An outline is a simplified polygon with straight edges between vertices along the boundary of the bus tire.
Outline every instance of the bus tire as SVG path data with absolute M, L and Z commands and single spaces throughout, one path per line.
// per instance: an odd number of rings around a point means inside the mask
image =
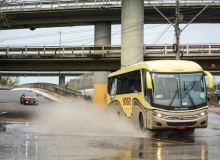
M 140 112 L 139 115 L 139 126 L 141 130 L 144 130 L 144 118 L 142 112 Z

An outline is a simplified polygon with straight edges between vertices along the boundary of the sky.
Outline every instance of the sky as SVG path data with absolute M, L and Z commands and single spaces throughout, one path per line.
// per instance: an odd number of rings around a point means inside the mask
M 72 27 L 66 27 L 44 28 L 38 28 L 33 31 L 27 29 L 5 30 L 0 30 L 0 46 L 40 46 L 59 46 L 59 44 L 64 45 L 72 46 L 87 45 L 94 45 L 94 26 L 74 26 Z M 184 44 L 213 43 L 219 43 L 220 31 L 220 24 L 190 24 L 181 34 L 180 39 L 180 43 Z M 144 24 L 144 44 L 151 44 L 155 45 L 160 44 L 171 44 L 175 43 L 174 28 L 168 24 Z M 58 77 L 41 77 L 43 76 L 35 77 L 22 76 L 20 79 L 20 84 L 29 83 L 40 82 L 44 82 L 58 84 Z M 112 25 L 112 32 L 111 45 L 121 45 L 121 25 Z M 71 79 L 76 77 L 66 77 L 66 82 Z M 185 25 L 180 24 L 180 28 L 183 28 Z

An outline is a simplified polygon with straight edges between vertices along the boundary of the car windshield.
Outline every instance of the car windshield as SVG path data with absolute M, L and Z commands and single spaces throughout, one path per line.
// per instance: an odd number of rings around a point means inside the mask
M 160 74 L 154 73 L 152 74 L 153 84 L 153 91 L 152 89 L 153 95 L 153 103 L 164 106 L 171 107 L 194 107 L 197 105 L 201 104 L 206 103 L 206 90 L 204 78 L 202 73 L 177 74 Z
M 36 93 L 34 92 L 26 92 L 25 95 L 29 97 L 36 97 Z

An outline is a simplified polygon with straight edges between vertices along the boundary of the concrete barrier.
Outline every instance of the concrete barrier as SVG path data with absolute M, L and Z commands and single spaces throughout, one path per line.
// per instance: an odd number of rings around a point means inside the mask
M 82 93 L 78 91 L 74 90 L 61 86 L 55 84 L 45 83 L 27 83 L 29 84 L 24 84 L 13 87 L 16 88 L 39 88 L 53 92 L 59 94 L 63 96 L 73 96 L 77 97 L 82 96 Z

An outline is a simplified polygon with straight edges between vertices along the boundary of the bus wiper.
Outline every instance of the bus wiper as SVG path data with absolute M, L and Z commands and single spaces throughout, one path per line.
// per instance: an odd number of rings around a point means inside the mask
M 172 104 L 175 98 L 179 91 L 178 89 L 177 89 L 174 94 L 171 100 L 167 109 L 170 109 L 170 107 Z
M 168 107 L 166 108 L 169 109 L 170 109 L 170 107 L 172 104 L 176 96 L 179 92 L 178 80 L 177 82 L 177 89 L 174 94 L 170 102 Z
M 195 103 L 189 91 L 184 93 L 188 96 L 190 102 L 193 107 L 193 108 L 197 108 L 195 107 Z
M 195 86 L 195 82 L 196 82 L 195 80 L 191 88 L 187 91 L 186 92 L 185 84 L 185 80 L 184 82 L 184 86 L 185 98 L 187 94 L 188 97 L 190 102 L 194 109 L 195 107 L 196 109 L 195 104 L 195 103 L 190 93 L 190 92 L 193 88 Z

